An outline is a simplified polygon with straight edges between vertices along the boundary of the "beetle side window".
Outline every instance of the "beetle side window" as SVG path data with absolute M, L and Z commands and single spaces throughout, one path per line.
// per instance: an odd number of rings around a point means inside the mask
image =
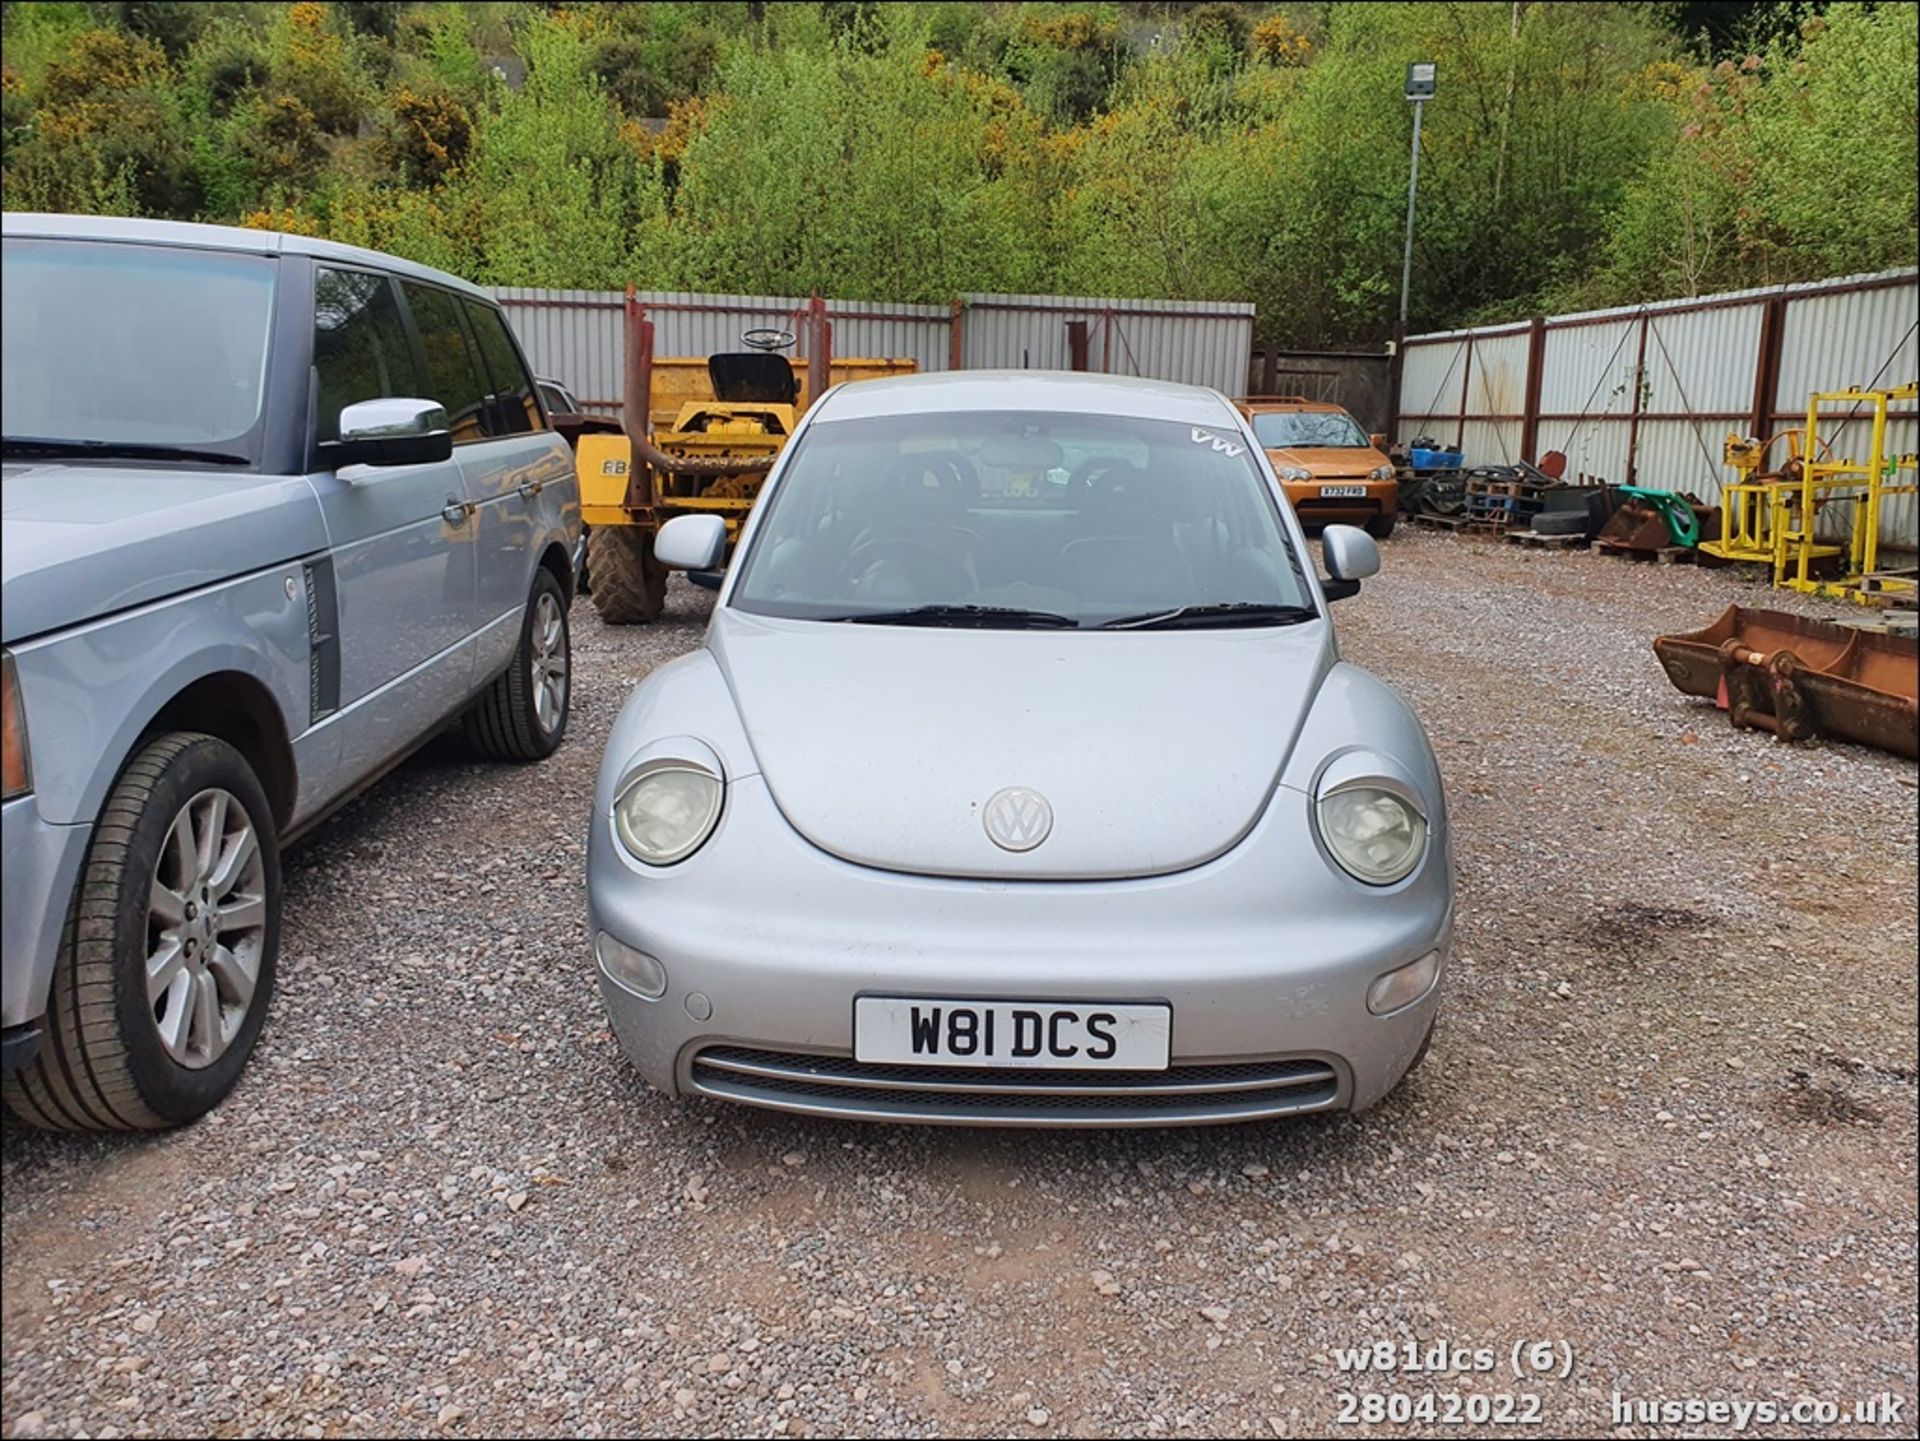
M 340 411 L 345 407 L 364 400 L 389 397 L 422 398 L 423 390 L 391 283 L 385 276 L 361 271 L 344 271 L 320 267 L 315 276 L 314 367 L 318 382 L 317 442 L 338 440 Z
M 402 281 L 401 285 L 419 337 L 426 373 L 427 395 L 441 403 L 447 413 L 453 443 L 458 444 L 483 439 L 489 434 L 486 419 L 488 389 L 480 363 L 462 320 L 459 301 L 454 295 L 437 287 Z
M 545 427 L 534 383 L 510 337 L 504 316 L 498 310 L 470 299 L 462 301 L 484 358 L 495 401 L 489 412 L 489 434 L 516 434 Z

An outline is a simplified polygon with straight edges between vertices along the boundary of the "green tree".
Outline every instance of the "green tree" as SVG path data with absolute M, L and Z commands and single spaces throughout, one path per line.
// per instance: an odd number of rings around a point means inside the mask
M 1645 295 L 1689 295 L 1720 288 L 1914 265 L 1920 252 L 1920 114 L 1916 114 L 1916 9 L 1909 5 L 1836 4 L 1763 52 L 1720 62 L 1709 73 L 1677 72 L 1663 85 L 1673 139 L 1632 182 L 1613 216 L 1598 274 L 1571 290 L 1582 299 L 1604 302 Z
M 875 47 L 839 46 L 826 53 L 742 49 L 722 67 L 723 96 L 680 160 L 679 190 L 658 253 L 679 283 L 699 287 L 943 300 L 966 288 L 1018 288 L 1038 278 L 1037 230 L 1004 172 L 1010 155 L 1036 142 L 1042 130 L 1015 90 L 927 55 L 923 32 L 906 28 L 913 17 L 895 16 L 885 42 Z
M 183 136 L 178 93 L 163 50 L 154 42 L 119 28 L 99 27 L 73 32 L 57 57 L 46 61 L 36 94 L 23 89 L 36 103 L 28 119 L 16 104 L 5 159 L 5 195 L 9 207 L 60 210 L 104 209 L 120 213 L 195 214 L 203 201 L 192 154 Z

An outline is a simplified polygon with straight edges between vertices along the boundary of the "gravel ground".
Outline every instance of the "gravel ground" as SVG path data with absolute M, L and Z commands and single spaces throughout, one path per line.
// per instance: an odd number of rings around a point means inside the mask
M 1369 1115 L 1165 1133 L 1063 1134 L 828 1125 L 646 1093 L 609 1039 L 582 938 L 581 836 L 601 739 L 632 681 L 697 642 L 708 596 L 676 582 L 668 625 L 612 631 L 578 609 L 573 739 L 540 769 L 489 767 L 431 748 L 291 857 L 280 997 L 248 1076 L 223 1109 L 186 1133 L 128 1140 L 5 1134 L 2 1428 L 8 1435 L 295 1434 L 1325 1434 L 1351 1393 L 1534 1394 L 1545 1434 L 1619 1434 L 1608 1399 L 1905 1397 L 1909 1435 L 1916 1391 L 1915 767 L 1843 745 L 1787 748 L 1671 691 L 1647 646 L 1653 633 L 1704 625 L 1729 601 L 1781 603 L 1723 573 L 1515 550 L 1417 533 L 1390 542 L 1386 573 L 1338 610 L 1345 653 L 1402 687 L 1426 718 L 1448 779 L 1460 873 L 1460 927 L 1442 1027 L 1426 1067 Z M 1495 1349 L 1538 1338 L 1571 1346 L 1569 1378 L 1341 1376 L 1331 1349 L 1413 1339 Z

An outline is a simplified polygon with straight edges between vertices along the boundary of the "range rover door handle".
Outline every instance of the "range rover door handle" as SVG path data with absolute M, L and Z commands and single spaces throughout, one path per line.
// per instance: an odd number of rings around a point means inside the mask
M 517 487 L 517 493 L 521 499 L 530 502 L 535 500 L 543 487 L 544 482 L 526 482 Z
M 445 521 L 451 525 L 459 525 L 464 523 L 469 513 L 469 506 L 464 502 L 457 501 L 450 498 L 441 513 Z

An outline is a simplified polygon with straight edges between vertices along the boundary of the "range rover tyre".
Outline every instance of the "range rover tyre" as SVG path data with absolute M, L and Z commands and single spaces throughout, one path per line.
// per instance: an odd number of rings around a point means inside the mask
M 588 569 L 592 579 L 592 598 L 599 616 L 608 624 L 643 624 L 655 621 L 664 609 L 668 572 L 654 560 L 651 531 L 637 526 L 594 526 L 588 533 Z
M 1388 539 L 1393 533 L 1397 522 L 1398 514 L 1396 510 L 1376 516 L 1367 522 L 1365 528 L 1368 534 L 1378 540 Z
M 545 759 L 559 746 L 566 732 L 570 699 L 570 633 L 565 592 L 552 574 L 542 567 L 536 577 L 523 617 L 521 635 L 511 662 L 467 712 L 463 722 L 469 745 L 489 759 L 531 761 Z
M 174 731 L 147 741 L 121 774 L 101 811 L 66 918 L 35 1060 L 4 1082 L 5 1104 L 19 1119 L 50 1129 L 113 1131 L 166 1128 L 193 1121 L 217 1105 L 234 1086 L 259 1035 L 274 987 L 281 900 L 278 840 L 270 805 L 250 765 L 232 746 L 210 735 Z

